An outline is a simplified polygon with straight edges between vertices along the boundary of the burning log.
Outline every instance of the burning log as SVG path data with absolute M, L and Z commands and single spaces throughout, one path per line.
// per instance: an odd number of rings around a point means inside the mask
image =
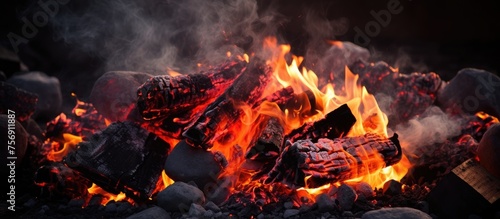
M 346 103 L 338 108 L 329 113 L 322 119 L 318 121 L 314 122 L 307 123 L 300 127 L 292 131 L 286 138 L 292 142 L 303 139 L 308 139 L 314 142 L 318 141 L 320 137 L 321 138 L 325 138 L 332 139 L 336 138 L 341 137 L 348 133 L 356 121 L 356 119 Z
M 192 109 L 201 104 L 205 103 L 209 100 L 214 98 L 220 96 L 246 68 L 246 62 L 242 61 L 229 61 L 206 72 L 201 72 L 196 74 L 175 76 L 164 75 L 152 77 L 138 88 L 137 92 L 138 98 L 137 105 L 140 112 L 145 120 L 151 120 L 164 117 L 170 114 L 182 112 Z
M 271 68 L 260 61 L 254 61 L 245 70 L 240 77 L 239 76 L 228 89 L 205 109 L 201 116 L 196 120 L 194 124 L 185 131 L 183 135 L 191 145 L 207 149 L 212 147 L 213 143 L 216 139 L 217 132 L 223 132 L 228 124 L 234 124 L 240 117 L 242 110 L 236 105 L 241 104 L 245 104 L 252 106 L 261 99 L 262 94 L 268 83 L 272 72 Z
M 258 160 L 263 159 L 276 158 L 279 154 L 282 149 L 282 146 L 284 138 L 284 129 L 280 122 L 277 118 L 271 117 L 267 117 L 263 123 L 265 126 L 262 131 L 257 138 L 253 141 L 252 146 L 246 155 L 247 159 L 251 159 Z
M 145 200 L 151 197 L 156 188 L 159 181 L 169 148 L 169 145 L 159 138 L 143 129 L 139 126 L 130 122 L 119 122 L 112 124 L 104 130 L 92 136 L 88 141 L 80 143 L 75 151 L 69 153 L 64 159 L 64 163 L 84 176 L 90 179 L 102 188 L 109 192 L 117 194 L 122 191 L 128 196 L 136 199 Z
M 390 138 L 386 138 L 376 134 L 368 133 L 363 136 L 338 138 L 333 140 L 320 138 L 316 144 L 309 140 L 299 140 L 293 143 L 287 140 L 285 148 L 281 155 L 278 159 L 275 166 L 266 179 L 266 183 L 277 182 L 283 182 L 292 187 L 305 187 L 314 188 L 329 183 L 337 182 L 362 176 L 379 169 L 399 162 L 402 156 L 402 151 L 399 143 L 397 134 Z
M 88 194 L 87 189 L 90 187 L 91 183 L 89 180 L 81 176 L 78 172 L 74 171 L 68 167 L 63 164 L 58 162 L 54 162 L 40 167 L 36 172 L 34 176 L 34 181 L 37 186 L 41 187 L 42 192 L 47 192 L 51 195 L 67 197 L 74 198 L 79 197 L 83 197 Z
M 31 117 L 35 111 L 37 105 L 38 99 L 37 95 L 18 88 L 15 86 L 8 83 L 2 82 L 0 80 L 0 114 L 8 114 L 8 110 L 14 111 L 16 115 L 16 119 L 21 122 L 25 121 Z

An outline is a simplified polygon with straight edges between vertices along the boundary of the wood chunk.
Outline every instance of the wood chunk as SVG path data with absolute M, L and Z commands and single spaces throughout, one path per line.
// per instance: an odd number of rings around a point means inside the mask
M 38 99 L 37 95 L 24 90 L 20 89 L 15 86 L 11 84 L 0 81 L 0 114 L 8 114 L 8 110 L 14 111 L 16 115 L 16 119 L 21 122 L 25 121 L 31 117 L 35 111 L 37 105 Z
M 135 123 L 129 122 L 119 122 L 111 124 L 104 130 L 93 135 L 89 140 L 80 143 L 75 151 L 69 153 L 65 158 L 63 162 L 71 168 L 82 173 L 82 175 L 91 180 L 102 188 L 109 192 L 117 194 L 122 191 L 129 197 L 144 201 L 151 197 L 161 177 L 161 174 L 170 146 L 165 142 L 156 136 L 148 132 Z
M 162 75 L 153 77 L 139 87 L 137 91 L 138 100 L 137 107 L 145 120 L 150 120 L 165 117 L 171 114 L 187 111 L 195 107 L 221 95 L 246 68 L 246 62 L 237 60 L 228 61 L 219 66 L 208 71 L 194 74 L 174 76 Z
M 245 104 L 251 107 L 260 100 L 263 92 L 271 78 L 272 71 L 270 67 L 264 64 L 259 59 L 249 64 L 245 71 L 234 82 L 226 91 L 207 107 L 199 118 L 195 121 L 193 125 L 186 130 L 183 135 L 191 145 L 207 149 L 212 147 L 218 133 L 224 132 L 228 126 L 233 124 L 239 119 L 242 114 L 242 110 L 237 105 Z
M 392 138 L 387 138 L 373 133 L 369 133 L 362 136 L 338 138 L 333 140 L 324 138 L 320 138 L 316 143 L 309 140 L 299 140 L 293 143 L 287 140 L 285 148 L 278 159 L 275 166 L 266 179 L 266 183 L 275 182 L 283 182 L 292 187 L 302 187 L 306 186 L 310 188 L 318 187 L 325 184 L 337 182 L 355 178 L 396 163 L 401 159 L 402 153 L 396 133 Z M 380 161 L 381 157 L 385 163 L 381 165 Z
M 327 114 L 323 119 L 313 122 L 307 123 L 300 127 L 294 130 L 289 134 L 287 135 L 286 139 L 292 142 L 299 140 L 309 139 L 314 142 L 318 141 L 319 138 L 325 138 L 332 139 L 342 137 L 348 133 L 356 121 L 356 119 L 347 105 L 346 103 L 338 108 Z

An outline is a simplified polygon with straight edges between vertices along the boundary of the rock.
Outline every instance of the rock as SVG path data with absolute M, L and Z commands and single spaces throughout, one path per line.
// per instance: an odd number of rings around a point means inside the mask
M 346 184 L 342 184 L 338 189 L 336 196 L 340 206 L 342 209 L 343 210 L 350 210 L 352 207 L 357 198 L 357 196 L 356 192 L 353 188 Z
M 431 219 L 432 217 L 425 213 L 416 209 L 405 207 L 394 207 L 392 208 L 384 208 L 376 210 L 369 211 L 364 214 L 361 218 L 362 219 L 398 219 L 402 218 L 407 219 Z
M 204 207 L 205 209 L 210 210 L 213 212 L 220 212 L 221 210 L 216 204 L 211 201 L 210 201 L 206 203 Z
M 191 147 L 184 141 L 180 141 L 175 147 L 166 159 L 165 166 L 165 173 L 172 179 L 177 182 L 178 181 L 186 182 L 193 181 L 204 191 L 209 189 L 204 187 L 211 187 L 217 186 L 216 184 L 218 176 L 222 169 L 222 165 L 216 160 L 213 153 L 200 148 Z
M 334 210 L 335 210 L 335 204 L 333 200 L 326 194 L 321 194 L 316 197 L 316 203 L 318 207 L 318 211 L 323 212 L 328 212 Z
M 32 119 L 31 118 L 21 123 L 25 129 L 28 134 L 36 136 L 39 140 L 43 139 L 43 131 L 38 124 L 37 122 Z
M 28 141 L 28 135 L 22 125 L 17 120 L 8 118 L 9 116 L 4 114 L 0 114 L 0 142 L 2 142 L 2 147 L 0 159 L 4 165 L 14 161 L 16 166 L 19 166 L 23 160 L 25 154 L 27 149 Z M 10 130 L 13 130 L 9 135 L 9 123 L 10 124 L 15 124 L 15 128 Z M 2 168 L 1 173 L 7 176 L 8 168 Z M 7 144 L 10 140 L 11 136 L 15 139 L 15 144 Z M 13 157 L 17 159 L 7 159 L 9 157 Z M 15 152 L 15 154 L 11 154 L 10 151 Z M 11 148 L 7 147 L 11 145 Z
M 284 203 L 284 207 L 287 209 L 289 209 L 293 208 L 294 205 L 293 202 L 289 201 Z
M 37 121 L 44 122 L 48 122 L 61 113 L 62 103 L 62 96 L 60 83 L 58 78 L 51 76 L 41 72 L 26 72 L 28 73 L 17 74 L 8 79 L 7 82 L 12 84 L 26 91 L 34 93 L 38 95 L 38 101 L 35 112 L 32 118 Z
M 127 217 L 127 219 L 169 219 L 171 218 L 169 214 L 162 208 L 157 206 L 153 206 L 155 207 L 152 207 Z
M 205 218 L 212 218 L 214 216 L 214 212 L 212 210 L 209 210 L 205 211 L 205 212 L 203 216 Z
M 149 74 L 140 72 L 120 71 L 112 71 L 104 74 L 99 78 L 95 82 L 89 97 L 90 101 L 102 115 L 111 121 L 125 121 L 129 114 L 135 106 L 137 98 L 137 88 L 150 78 L 153 76 Z
M 300 213 L 298 209 L 288 209 L 283 213 L 283 217 L 285 218 L 289 218 L 293 216 L 298 215 Z
M 497 123 L 489 127 L 490 128 L 486 131 L 481 140 L 478 147 L 477 152 L 479 159 L 480 165 L 484 167 L 487 171 L 496 177 L 500 179 L 500 124 Z
M 383 189 L 383 194 L 386 195 L 390 195 L 392 196 L 397 195 L 402 193 L 402 184 L 399 182 L 395 180 L 390 180 L 385 183 L 384 182 Z
M 444 109 L 453 112 L 462 112 L 474 114 L 481 111 L 485 112 L 496 117 L 500 117 L 500 78 L 492 73 L 483 70 L 471 68 L 467 68 L 459 71 L 438 94 L 436 104 Z
M 372 186 L 365 182 L 360 182 L 362 183 L 358 183 L 355 187 L 355 191 L 359 194 L 363 194 L 365 196 L 363 197 L 369 198 L 374 197 L 375 193 L 372 187 Z
M 190 217 L 194 217 L 199 218 L 203 217 L 206 211 L 202 206 L 198 204 L 192 203 L 189 210 L 189 213 L 188 213 Z
M 169 186 L 162 191 L 157 195 L 157 204 L 164 209 L 169 212 L 187 212 L 190 207 L 192 203 L 198 204 L 202 204 L 205 202 L 205 198 L 203 192 L 198 188 L 183 182 L 176 182 Z

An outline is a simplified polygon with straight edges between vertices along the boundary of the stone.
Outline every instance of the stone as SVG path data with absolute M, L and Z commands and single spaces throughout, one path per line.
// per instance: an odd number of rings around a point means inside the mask
M 391 208 L 384 208 L 376 210 L 369 211 L 364 214 L 361 218 L 362 219 L 398 219 L 402 218 L 407 219 L 429 219 L 433 218 L 429 215 L 419 210 L 407 207 L 393 207 Z
M 202 206 L 198 204 L 192 203 L 191 205 L 188 213 L 190 217 L 194 217 L 199 218 L 203 217 L 206 211 Z
M 127 219 L 169 219 L 171 218 L 169 214 L 163 208 L 156 206 L 155 206 L 142 211 L 141 211 L 126 218 Z
M 174 183 L 163 190 L 157 195 L 157 204 L 164 209 L 169 212 L 187 212 L 190 208 L 191 204 L 203 204 L 205 201 L 205 197 L 202 191 L 196 187 L 180 181 Z
M 26 131 L 29 135 L 33 135 L 40 139 L 40 140 L 44 138 L 44 132 L 40 127 L 37 122 L 30 118 L 25 121 L 21 122 Z
M 471 68 L 467 68 L 459 71 L 438 94 L 436 104 L 442 108 L 454 113 L 463 112 L 473 114 L 482 111 L 496 117 L 500 117 L 500 78 L 494 74 L 480 69 Z
M 356 192 L 353 188 L 346 184 L 342 184 L 338 189 L 336 196 L 337 199 L 342 210 L 351 210 L 353 205 L 357 198 L 357 196 Z
M 484 167 L 489 173 L 493 175 L 500 180 L 500 124 L 498 123 L 489 127 L 483 136 L 480 142 L 477 150 L 477 154 L 479 158 L 480 165 Z
M 301 212 L 297 209 L 288 209 L 283 213 L 283 217 L 285 218 L 289 218 L 297 215 Z
M 0 114 L 0 142 L 2 142 L 2 147 L 0 161 L 5 165 L 13 161 L 14 161 L 16 166 L 20 166 L 23 159 L 27 150 L 28 142 L 28 134 L 23 127 L 21 123 L 14 119 L 12 124 L 15 124 L 15 128 L 10 130 L 13 130 L 9 135 L 9 121 L 8 115 Z M 2 168 L 1 173 L 6 176 L 9 170 L 8 168 Z M 15 144 L 9 144 L 11 137 L 15 139 Z M 16 159 L 8 159 L 8 157 L 13 157 Z M 11 154 L 10 151 L 15 152 L 15 154 Z M 11 146 L 10 148 L 7 146 Z
M 62 98 L 61 87 L 59 79 L 55 77 L 46 74 L 42 72 L 28 72 L 24 73 L 16 74 L 7 80 L 7 82 L 16 86 L 19 88 L 38 95 L 38 101 L 35 112 L 32 117 L 34 120 L 41 122 L 48 122 L 61 113 L 62 107 Z
M 211 210 L 213 212 L 220 212 L 221 210 L 214 202 L 210 201 L 209 201 L 205 204 L 204 208 L 208 210 Z
M 316 197 L 316 203 L 318 207 L 318 211 L 321 212 L 327 212 L 332 211 L 336 209 L 334 201 L 326 194 L 321 194 Z
M 204 191 L 215 186 L 219 187 L 217 183 L 218 176 L 222 169 L 222 164 L 216 160 L 213 153 L 200 148 L 196 148 L 189 145 L 184 141 L 180 141 L 175 147 L 166 159 L 165 166 L 165 172 L 172 180 L 177 181 L 188 182 L 192 181 L 196 183 L 200 189 Z
M 386 195 L 392 195 L 390 196 L 398 195 L 402 193 L 402 184 L 399 182 L 395 180 L 390 180 L 385 183 L 384 182 L 383 189 L 383 194 Z
M 362 194 L 365 196 L 363 197 L 369 198 L 374 197 L 375 193 L 372 187 L 372 186 L 365 182 L 361 182 L 357 184 L 356 183 L 355 190 L 358 194 Z
M 126 71 L 110 71 L 112 72 L 107 72 L 97 79 L 93 87 L 89 97 L 91 103 L 94 105 L 98 112 L 108 119 L 113 122 L 118 121 L 125 121 L 130 113 L 135 108 L 135 104 L 137 100 L 137 88 L 150 78 L 153 76 L 147 73 Z

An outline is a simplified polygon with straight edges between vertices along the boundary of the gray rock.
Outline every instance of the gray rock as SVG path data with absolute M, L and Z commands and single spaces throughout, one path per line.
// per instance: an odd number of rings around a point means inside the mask
M 438 94 L 436 102 L 438 106 L 453 112 L 462 112 L 474 114 L 481 111 L 485 112 L 496 117 L 500 117 L 500 78 L 492 73 L 483 70 L 471 68 L 467 68 L 459 71 Z
M 89 98 L 91 102 L 101 114 L 112 122 L 119 121 L 125 121 L 129 114 L 134 109 L 137 98 L 137 88 L 150 78 L 152 75 L 146 73 L 125 71 L 112 71 L 104 74 L 96 80 L 93 87 Z
M 220 212 L 221 210 L 216 204 L 211 201 L 210 201 L 206 203 L 204 207 L 205 209 L 210 210 L 213 212 Z
M 221 165 L 215 158 L 213 153 L 200 148 L 191 147 L 184 141 L 180 141 L 175 147 L 166 159 L 165 166 L 165 173 L 172 179 L 177 182 L 177 181 L 188 182 L 193 181 L 204 191 L 214 187 L 218 187 L 217 182 L 218 176 L 222 169 Z
M 357 196 L 356 192 L 353 188 L 346 184 L 342 184 L 338 189 L 338 191 L 336 195 L 337 199 L 342 210 L 348 210 L 352 209 L 352 207 L 357 198 Z
M 9 129 L 9 120 L 8 115 L 0 114 L 0 141 L 3 145 L 0 156 L 0 161 L 5 165 L 13 161 L 14 161 L 16 166 L 19 166 L 23 160 L 25 154 L 27 149 L 28 141 L 28 135 L 21 123 L 16 120 L 10 120 L 14 121 L 15 127 L 14 129 L 10 129 L 14 132 L 9 135 L 8 131 Z M 8 145 L 9 140 L 10 142 L 10 136 L 12 136 L 15 138 L 15 144 L 11 144 L 13 149 L 12 151 L 16 153 L 11 155 Z M 2 168 L 1 173 L 6 176 L 9 169 L 7 168 Z M 14 157 L 17 159 L 7 159 L 7 157 Z
M 40 127 L 37 122 L 30 118 L 25 121 L 21 122 L 26 131 L 29 135 L 33 135 L 37 137 L 39 140 L 43 139 L 43 131 Z
M 425 213 L 416 209 L 405 207 L 394 207 L 392 208 L 383 208 L 378 210 L 374 210 L 366 212 L 361 218 L 362 219 L 402 219 L 400 218 L 409 219 L 431 219 L 432 217 Z
M 28 73 L 17 74 L 8 79 L 7 82 L 12 84 L 22 89 L 33 93 L 38 95 L 38 101 L 35 112 L 33 115 L 33 118 L 38 121 L 45 122 L 49 121 L 59 114 L 60 114 L 62 106 L 62 97 L 61 88 L 59 80 L 55 77 L 46 75 L 45 73 L 39 72 L 26 72 Z
M 155 207 L 152 207 L 127 217 L 127 219 L 169 219 L 171 218 L 169 214 L 162 208 L 157 206 L 153 206 Z
M 359 182 L 355 187 L 356 192 L 359 194 L 363 194 L 365 196 L 363 197 L 369 198 L 373 197 L 375 194 L 374 190 L 373 190 L 372 186 L 365 182 Z
M 318 211 L 323 212 L 327 212 L 335 210 L 335 204 L 333 200 L 326 194 L 321 194 L 316 197 L 316 203 L 318 207 Z
M 500 124 L 495 124 L 490 126 L 483 136 L 479 144 L 477 151 L 481 166 L 482 166 L 490 173 L 500 179 Z
M 293 208 L 294 205 L 293 202 L 289 201 L 290 202 L 286 202 L 285 201 L 284 206 L 286 209 L 290 209 Z
M 209 210 L 205 211 L 205 212 L 203 216 L 205 218 L 210 218 L 214 216 L 214 212 L 212 210 Z
M 289 218 L 299 214 L 301 212 L 297 209 L 288 209 L 283 213 L 283 217 L 285 218 Z
M 402 184 L 399 182 L 395 180 L 390 180 L 385 183 L 384 182 L 383 189 L 383 194 L 388 195 L 393 195 L 391 196 L 397 195 L 402 193 Z
M 192 203 L 189 210 L 189 213 L 188 213 L 190 217 L 194 217 L 198 218 L 202 217 L 205 213 L 206 211 L 202 206 L 198 204 Z
M 187 212 L 189 209 L 192 203 L 198 204 L 202 204 L 205 202 L 205 198 L 203 192 L 198 188 L 183 182 L 176 182 L 169 186 L 162 191 L 157 195 L 157 204 L 164 209 L 169 212 Z

